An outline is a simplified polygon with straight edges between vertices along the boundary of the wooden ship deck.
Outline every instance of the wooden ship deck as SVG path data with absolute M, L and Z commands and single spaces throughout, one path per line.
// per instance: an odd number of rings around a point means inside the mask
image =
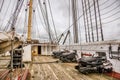
M 120 7 L 119 0 L 61 0 L 59 1 L 55 0 L 35 0 L 20 0 L 1 0 L 0 3 L 0 61 L 0 80 L 120 80 L 120 40 L 119 33 L 120 31 L 118 27 L 120 26 L 119 19 L 120 21 Z M 96 58 L 93 62 L 88 60 L 84 60 L 85 62 L 85 66 L 82 66 L 82 63 L 80 63 L 80 59 L 88 58 L 88 57 L 92 58 Z M 60 51 L 59 59 L 53 57 L 53 53 L 55 50 L 58 54 Z M 68 59 L 68 62 L 65 62 L 66 58 L 69 54 L 74 54 L 74 59 L 73 57 Z M 87 71 L 87 70 L 92 72 L 88 74 L 84 74 L 83 72 Z M 64 53 L 68 53 L 68 55 L 64 57 Z M 107 68 L 106 67 L 105 63 L 108 63 Z M 77 64 L 78 70 L 75 69 Z M 61 58 L 64 59 L 62 62 Z M 73 62 L 73 60 L 76 61 L 77 62 Z M 82 73 L 82 69 L 84 69 L 83 71 Z M 102 64 L 97 64 L 100 63 Z
M 63 63 L 57 59 L 55 59 L 51 56 L 35 56 L 33 60 L 33 64 L 32 65 L 28 64 L 26 66 L 30 68 L 31 76 L 31 80 L 118 80 L 114 78 L 106 75 L 104 74 L 100 74 L 94 73 L 86 75 L 83 74 L 78 72 L 74 67 L 76 67 L 74 66 L 78 64 L 76 63 Z

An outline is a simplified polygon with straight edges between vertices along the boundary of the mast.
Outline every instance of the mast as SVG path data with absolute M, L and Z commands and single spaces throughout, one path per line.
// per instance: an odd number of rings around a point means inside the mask
M 78 43 L 79 42 L 78 39 L 78 26 L 76 21 L 77 19 L 77 11 L 76 0 L 71 0 L 72 6 L 72 11 L 73 23 L 74 23 L 73 26 L 73 31 L 74 39 L 74 43 Z
M 32 21 L 32 10 L 33 0 L 30 0 L 29 5 L 29 11 L 28 24 L 28 32 L 27 41 L 30 42 L 31 42 L 31 33 Z

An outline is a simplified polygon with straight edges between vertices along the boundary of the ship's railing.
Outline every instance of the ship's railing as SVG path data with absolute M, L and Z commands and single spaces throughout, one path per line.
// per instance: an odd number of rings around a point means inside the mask
M 112 41 L 108 41 L 96 42 L 87 43 L 83 43 L 79 44 L 81 43 L 77 44 L 64 45 L 60 45 L 60 49 L 64 49 L 77 50 L 90 51 L 100 51 L 104 52 L 108 51 L 109 46 L 112 45 L 113 49 L 111 50 L 116 51 L 120 43 L 120 40 L 110 40 Z

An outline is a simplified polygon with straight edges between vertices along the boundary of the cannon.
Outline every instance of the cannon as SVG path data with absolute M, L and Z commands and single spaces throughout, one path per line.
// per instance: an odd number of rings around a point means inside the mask
M 64 53 L 64 51 L 54 51 L 53 54 L 54 59 L 55 58 L 59 58 L 62 53 Z
M 61 54 L 59 59 L 63 62 L 77 62 L 76 58 L 77 54 L 76 50 L 74 50 L 74 51 Z
M 80 72 L 84 74 L 86 74 L 94 72 L 102 73 L 105 72 L 112 72 L 112 63 L 104 57 L 84 57 L 86 58 L 81 58 L 78 60 L 78 64 L 79 65 L 75 66 L 75 70 L 76 69 Z

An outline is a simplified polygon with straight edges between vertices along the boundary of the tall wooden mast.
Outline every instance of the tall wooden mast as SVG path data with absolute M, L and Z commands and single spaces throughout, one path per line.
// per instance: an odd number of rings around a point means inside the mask
M 28 30 L 27 41 L 30 42 L 31 42 L 31 33 L 32 21 L 32 10 L 33 0 L 30 0 L 29 5 L 29 11 L 28 24 Z

